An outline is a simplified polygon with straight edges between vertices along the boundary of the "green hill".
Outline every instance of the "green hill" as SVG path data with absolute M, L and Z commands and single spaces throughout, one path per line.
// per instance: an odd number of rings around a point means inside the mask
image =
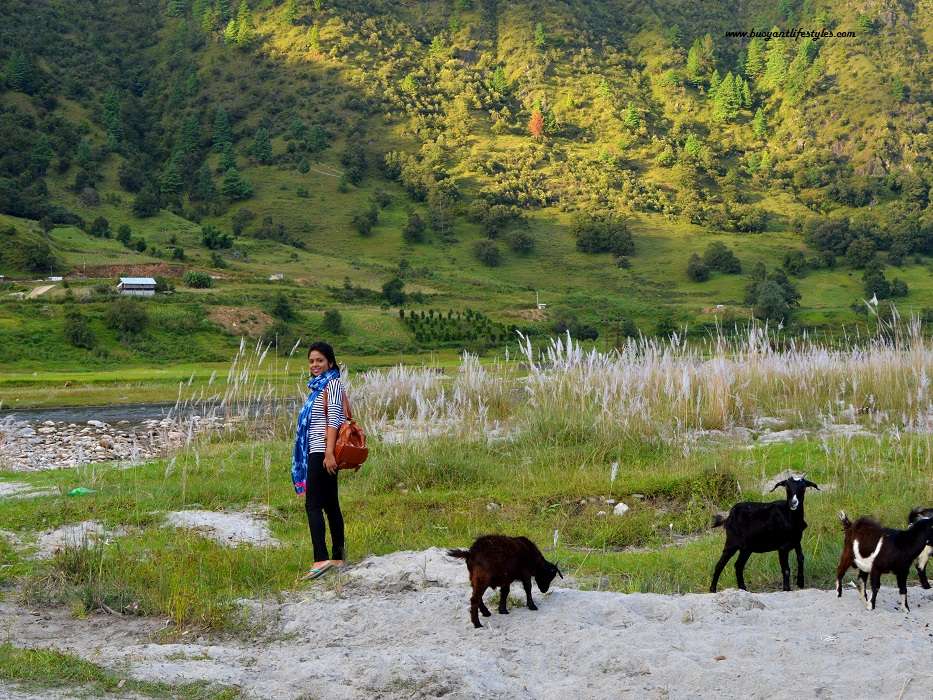
M 579 335 L 613 340 L 624 334 L 764 316 L 802 330 L 858 322 L 870 295 L 895 298 L 901 311 L 933 314 L 931 179 L 929 156 L 931 7 L 925 3 L 757 2 L 493 2 L 382 2 L 184 0 L 10 2 L 0 9 L 0 273 L 18 280 L 59 271 L 72 285 L 37 303 L 9 296 L 27 287 L 0 290 L 0 326 L 11 340 L 46 345 L 51 358 L 67 315 L 80 305 L 92 326 L 104 323 L 113 303 L 98 285 L 125 271 L 165 276 L 177 293 L 147 301 L 156 319 L 188 306 L 178 339 L 195 323 L 204 343 L 145 343 L 103 324 L 95 334 L 109 351 L 71 346 L 74 362 L 217 358 L 238 333 L 223 311 L 239 307 L 244 318 L 269 313 L 283 292 L 296 311 L 272 329 L 284 338 L 326 331 L 322 312 L 336 309 L 345 317 L 345 343 L 361 352 L 495 344 L 512 326 L 539 333 L 569 328 Z M 726 32 L 796 29 L 855 34 L 847 37 L 752 39 L 727 36 Z M 186 270 L 208 271 L 217 278 L 210 289 L 188 289 L 180 279 Z M 478 313 L 463 327 L 445 319 L 448 310 Z M 18 351 L 7 351 L 0 362 L 16 362 Z M 420 315 L 405 321 L 394 306 Z

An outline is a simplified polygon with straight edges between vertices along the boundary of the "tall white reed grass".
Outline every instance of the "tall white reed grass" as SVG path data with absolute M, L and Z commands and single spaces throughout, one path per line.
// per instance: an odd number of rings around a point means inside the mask
M 775 417 L 787 427 L 817 428 L 832 424 L 858 424 L 871 431 L 933 431 L 933 345 L 918 321 L 883 327 L 874 338 L 852 338 L 850 344 L 832 344 L 809 338 L 786 338 L 765 326 L 751 326 L 742 335 L 716 335 L 699 344 L 677 335 L 666 341 L 643 337 L 629 340 L 624 347 L 608 352 L 587 349 L 568 335 L 551 339 L 537 348 L 529 337 L 518 336 L 519 356 L 482 365 L 477 357 L 466 353 L 453 377 L 432 368 L 404 366 L 345 375 L 356 419 L 373 435 L 389 442 L 443 435 L 472 439 L 522 432 L 548 439 L 640 439 L 674 441 L 699 431 L 754 427 L 757 418 Z M 232 362 L 223 394 L 179 398 L 176 415 L 190 417 L 195 409 L 202 424 L 231 437 L 291 437 L 298 409 L 306 396 L 306 374 L 297 373 L 293 383 L 281 383 L 277 356 L 260 343 L 250 349 L 244 341 Z M 294 359 L 289 354 L 283 371 Z M 189 435 L 198 432 L 189 424 Z

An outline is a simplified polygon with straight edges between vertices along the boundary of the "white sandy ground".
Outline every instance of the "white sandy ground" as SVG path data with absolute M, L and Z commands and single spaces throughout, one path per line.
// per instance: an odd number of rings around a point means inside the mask
M 223 512 L 200 510 L 186 510 L 166 513 L 165 520 L 167 525 L 179 528 L 191 529 L 222 545 L 234 547 L 240 544 L 250 544 L 256 546 L 281 546 L 280 542 L 273 537 L 266 522 L 254 514 L 246 512 Z
M 58 493 L 54 488 L 38 488 L 28 483 L 22 482 L 18 482 L 0 481 L 0 498 L 28 498 L 51 495 L 54 495 Z
M 64 611 L 28 611 L 0 602 L 0 638 L 25 647 L 57 647 L 135 678 L 176 683 L 203 680 L 240 686 L 248 697 L 273 698 L 718 698 L 933 698 L 933 594 L 911 587 L 912 613 L 898 613 L 896 590 L 886 586 L 879 594 L 878 610 L 867 612 L 850 587 L 839 601 L 833 591 L 810 590 L 759 594 L 728 590 L 715 594 L 662 595 L 610 593 L 557 588 L 547 595 L 534 592 L 540 608 L 536 613 L 513 605 L 507 617 L 494 612 L 483 630 L 474 630 L 468 619 L 468 588 L 465 564 L 435 549 L 370 558 L 347 571 L 311 584 L 287 603 L 246 601 L 255 618 L 264 622 L 266 632 L 252 639 L 198 638 L 182 643 L 154 644 L 160 621 L 99 615 L 76 621 Z M 512 596 L 524 596 L 513 586 Z

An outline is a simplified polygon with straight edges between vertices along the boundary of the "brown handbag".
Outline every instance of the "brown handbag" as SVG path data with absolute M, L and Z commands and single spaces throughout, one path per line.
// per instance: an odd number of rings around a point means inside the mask
M 334 455 L 338 469 L 349 469 L 358 470 L 368 457 L 368 451 L 365 434 L 362 428 L 353 421 L 349 401 L 344 391 L 343 398 L 343 404 L 346 421 L 338 428 L 334 450 Z M 325 426 L 328 420 L 328 401 L 327 390 L 324 389 L 324 398 Z

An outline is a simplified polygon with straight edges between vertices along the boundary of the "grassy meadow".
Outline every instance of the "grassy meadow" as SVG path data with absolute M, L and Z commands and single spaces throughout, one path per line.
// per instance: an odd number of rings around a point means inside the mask
M 527 534 L 543 547 L 585 588 L 674 593 L 705 590 L 724 536 L 709 526 L 713 515 L 740 500 L 768 499 L 762 492 L 782 470 L 804 472 L 824 489 L 808 494 L 805 545 L 808 586 L 829 587 L 842 540 L 836 511 L 874 515 L 893 526 L 904 524 L 909 509 L 933 500 L 933 442 L 928 427 L 933 349 L 916 326 L 912 335 L 879 338 L 861 349 L 833 350 L 816 344 L 775 351 L 762 333 L 733 345 L 722 339 L 706 351 L 647 340 L 610 355 L 559 340 L 542 349 L 525 344 L 523 358 L 488 365 L 466 355 L 451 375 L 415 368 L 374 369 L 348 376 L 356 411 L 372 438 L 371 458 L 359 473 L 340 476 L 350 558 L 435 546 L 464 546 L 484 532 Z M 79 616 L 100 608 L 170 618 L 177 626 L 237 630 L 245 626 L 235 601 L 241 598 L 278 598 L 301 586 L 296 577 L 310 564 L 310 544 L 302 501 L 293 494 L 289 477 L 292 415 L 273 415 L 271 423 L 191 439 L 178 454 L 129 469 L 100 464 L 35 474 L 2 474 L 0 478 L 53 488 L 58 495 L 0 501 L 0 521 L 27 543 L 35 531 L 90 519 L 126 532 L 108 544 L 66 549 L 47 562 L 33 560 L 2 543 L 0 575 L 10 595 L 33 605 L 66 604 Z M 193 532 L 162 527 L 163 513 L 183 509 L 242 510 L 260 513 L 283 546 L 225 548 Z M 786 427 L 857 426 L 869 434 L 813 433 L 809 438 L 775 444 L 697 438 L 752 425 L 762 416 L 781 420 Z M 273 396 L 248 374 L 261 378 L 267 354 L 245 351 L 237 358 L 242 375 L 227 403 L 236 405 L 237 391 Z M 753 556 L 746 577 L 752 590 L 774 590 L 781 580 L 776 555 Z M 625 502 L 631 510 L 616 517 L 606 499 Z M 78 485 L 97 491 L 83 498 L 63 495 Z M 721 585 L 735 585 L 730 568 Z

